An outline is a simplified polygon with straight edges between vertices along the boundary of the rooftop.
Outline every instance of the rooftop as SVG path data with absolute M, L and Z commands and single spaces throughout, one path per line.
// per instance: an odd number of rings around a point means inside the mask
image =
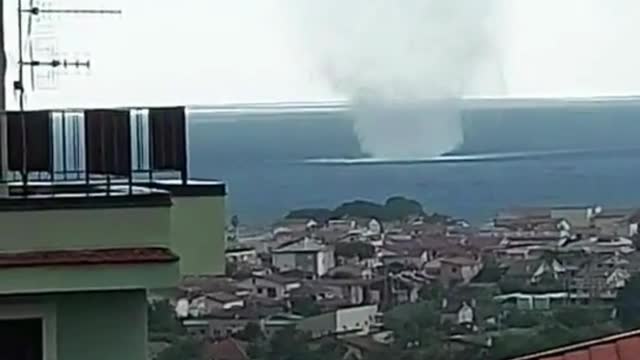
M 512 359 L 513 360 L 630 360 L 637 359 L 640 352 L 640 330 L 633 331 L 602 338 L 567 346 L 542 352 Z
M 303 238 L 273 250 L 274 253 L 299 252 L 317 252 L 325 250 L 327 246 L 323 244 L 318 240 L 307 237 Z
M 216 291 L 218 292 L 209 293 L 205 296 L 213 300 L 218 302 L 223 303 L 233 302 L 241 300 L 241 298 L 231 293 L 226 292 L 222 291 Z

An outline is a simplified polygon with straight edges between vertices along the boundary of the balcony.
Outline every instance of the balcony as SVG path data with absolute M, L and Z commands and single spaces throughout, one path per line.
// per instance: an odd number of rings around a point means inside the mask
M 184 108 L 160 108 L 156 109 L 127 109 L 51 111 L 28 112 L 23 114 L 8 113 L 8 167 L 10 171 L 9 195 L 0 198 L 0 227 L 3 231 L 3 241 L 0 245 L 0 294 L 23 294 L 39 292 L 161 288 L 175 285 L 180 275 L 219 275 L 224 273 L 224 203 L 226 188 L 223 183 L 215 181 L 196 181 L 188 179 L 187 136 Z

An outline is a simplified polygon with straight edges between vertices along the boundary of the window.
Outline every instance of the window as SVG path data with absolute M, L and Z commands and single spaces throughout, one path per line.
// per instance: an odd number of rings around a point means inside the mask
M 276 289 L 271 287 L 269 288 L 267 288 L 267 296 L 271 298 L 275 298 L 277 294 Z
M 0 305 L 0 358 L 5 359 L 36 360 L 57 360 L 56 321 L 56 313 L 54 304 L 21 304 L 19 305 Z
M 41 318 L 28 318 L 26 319 L 14 319 L 0 320 L 0 339 L 2 339 L 2 359 L 29 360 L 43 360 L 43 322 Z

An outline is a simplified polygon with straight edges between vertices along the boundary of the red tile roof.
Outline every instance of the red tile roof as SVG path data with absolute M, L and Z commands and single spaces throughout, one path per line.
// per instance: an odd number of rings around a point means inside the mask
M 634 360 L 640 358 L 640 330 L 628 332 L 572 345 L 535 354 L 524 356 L 512 360 Z
M 209 345 L 206 351 L 206 355 L 207 360 L 249 360 L 246 350 L 247 344 L 232 338 L 228 338 Z
M 39 266 L 68 266 L 91 265 L 118 264 L 160 263 L 169 262 L 179 261 L 179 257 L 166 248 L 151 247 L 145 248 L 121 248 L 86 250 L 63 250 L 41 251 L 33 251 L 6 253 L 0 253 L 0 268 L 32 267 Z

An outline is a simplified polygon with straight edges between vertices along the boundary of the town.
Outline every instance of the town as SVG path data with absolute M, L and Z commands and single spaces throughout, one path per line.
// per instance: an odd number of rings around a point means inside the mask
M 234 216 L 227 230 L 226 269 L 225 277 L 184 277 L 177 293 L 153 303 L 150 318 L 151 344 L 159 349 L 155 354 L 161 359 L 168 345 L 158 333 L 168 332 L 172 326 L 180 329 L 180 338 L 204 346 L 214 359 L 296 359 L 316 356 L 333 359 L 376 359 L 393 354 L 403 359 L 505 359 L 614 333 L 640 325 L 633 297 L 640 295 L 640 282 L 633 277 L 640 272 L 640 253 L 636 252 L 640 214 L 637 208 L 622 209 L 594 206 L 521 207 L 501 210 L 484 225 L 477 226 L 450 216 L 426 213 L 418 202 L 395 196 L 382 205 L 363 201 L 342 204 L 336 209 L 304 209 L 293 211 L 267 229 L 250 231 Z M 161 319 L 161 309 L 171 309 L 174 319 L 154 322 L 154 310 Z

